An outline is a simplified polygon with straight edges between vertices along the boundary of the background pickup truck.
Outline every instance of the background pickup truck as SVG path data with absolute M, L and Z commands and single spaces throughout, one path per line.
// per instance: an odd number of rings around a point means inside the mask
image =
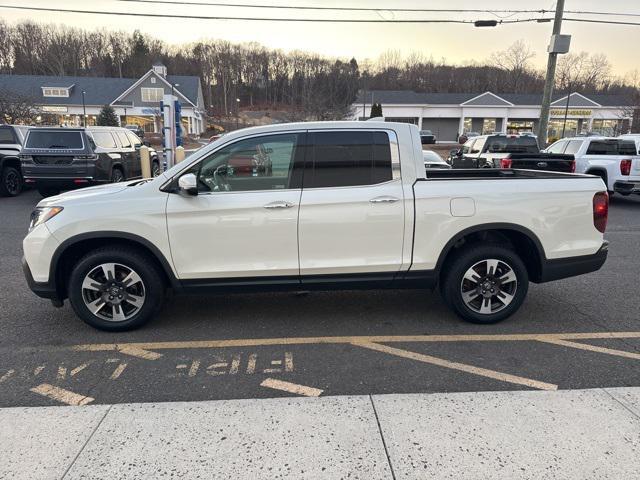
M 575 156 L 577 172 L 600 176 L 606 185 L 610 195 L 616 192 L 626 196 L 632 193 L 640 193 L 640 157 L 637 150 L 635 139 L 631 138 L 580 137 L 559 140 L 547 148 L 547 152 L 558 153 L 569 153 Z
M 0 125 L 0 196 L 8 196 L 12 197 L 21 194 L 23 187 L 23 179 L 19 157 L 28 129 L 28 127 L 13 125 Z
M 460 317 L 476 323 L 497 322 L 516 312 L 526 297 L 529 282 L 544 282 L 598 270 L 606 260 L 607 244 L 603 239 L 608 209 L 608 197 L 600 177 L 507 169 L 425 170 L 419 131 L 414 125 L 379 122 L 323 122 L 272 125 L 239 130 L 211 143 L 155 179 L 120 183 L 79 190 L 41 201 L 32 216 L 29 232 L 24 241 L 24 271 L 31 290 L 60 306 L 67 297 L 79 317 L 95 327 L 108 330 L 125 330 L 144 324 L 160 308 L 167 287 L 179 292 L 237 291 L 274 289 L 439 288 L 445 301 Z M 263 151 L 271 168 L 260 175 L 237 174 L 229 161 Z
M 479 136 L 472 138 L 450 156 L 453 168 L 513 168 L 552 171 L 570 173 L 575 172 L 575 164 L 573 155 L 560 153 L 551 153 L 540 151 L 536 137 L 529 135 L 516 135 L 495 134 Z

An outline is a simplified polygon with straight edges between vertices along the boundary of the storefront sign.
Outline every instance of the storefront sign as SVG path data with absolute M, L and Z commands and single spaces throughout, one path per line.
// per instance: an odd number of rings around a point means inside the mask
M 551 117 L 564 117 L 566 112 L 566 116 L 581 117 L 591 117 L 593 111 L 584 109 L 571 109 L 567 110 L 563 109 L 556 109 L 550 111 Z
M 40 111 L 47 113 L 64 113 L 68 112 L 68 108 L 64 106 L 42 106 Z

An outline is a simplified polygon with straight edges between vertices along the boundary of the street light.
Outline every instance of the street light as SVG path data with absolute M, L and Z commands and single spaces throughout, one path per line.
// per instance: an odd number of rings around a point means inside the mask
M 85 93 L 86 93 L 83 89 L 82 94 L 83 113 L 83 127 L 86 127 L 86 112 L 85 97 Z

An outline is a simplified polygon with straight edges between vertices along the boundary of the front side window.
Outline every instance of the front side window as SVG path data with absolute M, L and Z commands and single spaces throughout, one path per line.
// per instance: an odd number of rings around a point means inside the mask
M 127 135 L 122 132 L 118 131 L 116 132 L 115 132 L 123 148 L 128 148 L 132 145 L 131 144 Z
M 142 143 L 138 136 L 133 133 L 129 131 L 125 131 L 127 132 L 124 132 L 129 138 L 133 146 L 137 148 L 142 145 Z
M 99 147 L 108 149 L 117 148 L 116 142 L 110 132 L 106 131 L 94 131 L 90 133 L 96 145 Z
M 7 128 L 0 128 L 0 144 L 15 144 L 16 142 L 12 129 L 9 127 L 5 127 Z
M 582 145 L 582 140 L 573 140 L 569 141 L 565 150 L 564 151 L 565 154 L 571 154 L 575 155 L 579 150 Z
M 380 131 L 338 131 L 334 132 L 317 132 L 309 134 L 309 158 L 307 162 L 308 168 L 305 172 L 304 179 L 304 188 L 314 188 L 371 185 L 392 180 L 393 176 L 391 145 L 388 134 Z
M 155 103 L 163 101 L 164 89 L 162 88 L 141 88 L 141 98 L 143 102 Z
M 294 169 L 297 161 L 301 165 L 303 156 L 302 143 L 301 138 L 304 134 L 290 133 L 255 137 L 238 141 L 222 148 L 214 153 L 192 168 L 191 173 L 197 174 L 199 191 L 204 192 L 221 192 L 275 190 L 295 188 Z

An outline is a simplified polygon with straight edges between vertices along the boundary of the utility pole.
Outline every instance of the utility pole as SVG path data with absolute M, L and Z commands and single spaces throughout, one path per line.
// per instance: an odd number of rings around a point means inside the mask
M 558 36 L 560 36 L 565 0 L 557 0 L 552 39 L 548 49 L 549 53 L 548 60 L 545 84 L 538 128 L 538 139 L 541 146 L 546 146 L 547 142 L 548 128 L 551 101 L 553 93 L 557 60 L 558 53 L 567 53 L 568 49 L 568 39 L 565 52 L 564 48 L 559 49 L 557 43 Z

